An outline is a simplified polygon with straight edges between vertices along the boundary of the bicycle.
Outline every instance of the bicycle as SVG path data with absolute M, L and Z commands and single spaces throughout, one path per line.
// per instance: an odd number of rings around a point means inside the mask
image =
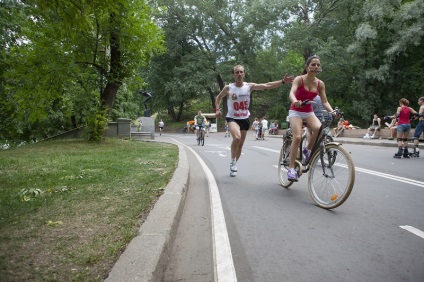
M 204 126 L 202 125 L 198 125 L 198 133 L 197 144 L 200 145 L 204 146 Z
M 308 190 L 314 202 L 320 207 L 327 209 L 333 209 L 343 204 L 347 199 L 352 191 L 355 179 L 355 168 L 350 154 L 337 142 L 325 142 L 329 140 L 327 131 L 333 119 L 332 117 L 325 123 L 322 124 L 318 132 L 318 136 L 311 151 L 311 156 L 308 162 L 303 165 L 304 157 L 302 153 L 302 141 L 300 143 L 295 162 L 295 168 L 299 177 L 304 173 L 309 172 L 308 181 Z M 290 150 L 293 136 L 291 130 L 287 130 L 283 138 L 283 144 L 280 152 L 278 166 L 278 175 L 280 183 L 283 187 L 288 188 L 293 184 L 294 180 L 288 180 L 287 174 L 290 161 Z M 311 103 L 311 101 L 305 101 L 301 104 Z M 341 113 L 337 108 L 334 112 Z M 306 133 L 301 137 L 306 139 Z

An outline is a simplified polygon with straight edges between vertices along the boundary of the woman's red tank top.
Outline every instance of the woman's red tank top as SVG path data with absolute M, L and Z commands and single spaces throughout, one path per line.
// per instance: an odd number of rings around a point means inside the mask
M 318 80 L 318 82 L 317 91 L 315 92 L 308 91 L 304 86 L 303 76 L 302 79 L 302 83 L 300 87 L 297 90 L 295 94 L 296 99 L 302 101 L 309 100 L 311 101 L 318 95 L 320 87 L 320 80 Z M 295 108 L 294 104 L 292 102 L 289 110 L 293 110 L 301 112 L 313 112 L 313 109 L 312 104 L 308 104 L 299 108 Z

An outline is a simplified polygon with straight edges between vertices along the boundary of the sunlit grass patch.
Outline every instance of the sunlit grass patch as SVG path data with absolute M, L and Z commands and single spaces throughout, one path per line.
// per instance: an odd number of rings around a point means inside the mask
M 71 280 L 102 281 L 124 247 L 137 233 L 141 219 L 164 189 L 172 176 L 177 164 L 178 150 L 175 145 L 150 142 L 139 142 L 109 139 L 100 144 L 93 144 L 78 140 L 71 140 L 44 142 L 8 150 L 0 150 L 0 276 L 12 281 Z

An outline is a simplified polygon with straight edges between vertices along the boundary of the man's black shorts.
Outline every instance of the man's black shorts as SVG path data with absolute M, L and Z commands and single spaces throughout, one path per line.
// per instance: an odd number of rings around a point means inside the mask
M 227 123 L 234 122 L 236 122 L 239 126 L 241 131 L 248 131 L 250 127 L 250 120 L 248 119 L 235 119 L 226 117 L 226 119 Z

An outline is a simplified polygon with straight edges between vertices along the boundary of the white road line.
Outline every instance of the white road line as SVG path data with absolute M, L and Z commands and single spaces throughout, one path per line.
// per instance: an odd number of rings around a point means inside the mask
M 401 182 L 408 184 L 413 185 L 424 188 L 424 182 L 406 178 L 402 177 L 375 171 L 362 168 L 358 167 L 355 167 L 355 170 L 359 172 L 367 173 L 372 175 L 381 177 Z M 276 150 L 263 147 L 256 146 L 252 146 L 252 147 L 263 150 L 268 151 L 274 152 L 279 154 L 281 152 Z
M 222 204 L 218 187 L 212 173 L 205 163 L 193 149 L 181 143 L 174 139 L 174 141 L 186 147 L 196 156 L 204 171 L 208 181 L 210 194 L 211 208 L 213 244 L 214 261 L 215 281 L 220 282 L 236 282 L 237 280 L 230 244 Z
M 252 146 L 252 147 L 263 150 L 277 153 L 281 153 L 280 152 L 279 150 L 276 150 L 264 147 L 256 146 Z
M 399 227 L 412 233 L 424 239 L 424 232 L 416 228 L 411 226 L 406 225 L 404 226 L 399 226 Z
M 379 172 L 365 169 L 357 167 L 355 167 L 357 171 L 358 171 L 385 178 L 390 179 L 401 182 L 417 186 L 424 188 L 424 182 L 419 181 L 402 177 L 384 173 Z

